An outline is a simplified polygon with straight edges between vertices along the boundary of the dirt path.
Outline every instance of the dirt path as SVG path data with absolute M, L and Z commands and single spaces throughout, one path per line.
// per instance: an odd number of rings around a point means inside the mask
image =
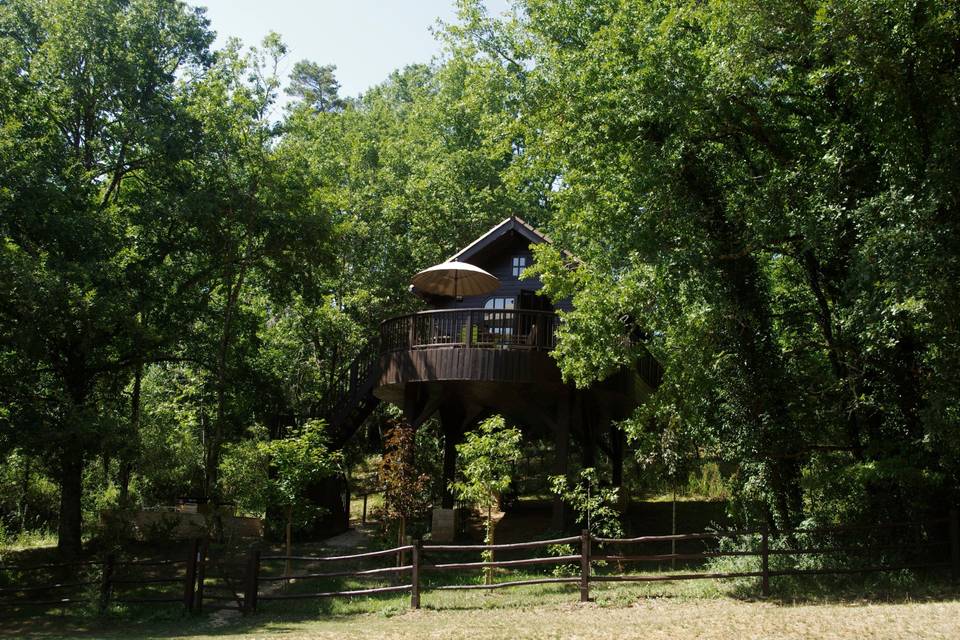
M 309 555 L 322 555 L 326 550 L 352 548 L 357 553 L 363 552 L 369 546 L 373 536 L 373 529 L 369 526 L 354 528 L 325 540 L 295 546 L 295 553 Z M 219 629 L 227 626 L 237 621 L 242 615 L 236 607 L 217 609 L 210 614 L 209 621 L 211 627 Z M 283 582 L 271 582 L 260 586 L 261 594 L 273 593 L 283 588 Z

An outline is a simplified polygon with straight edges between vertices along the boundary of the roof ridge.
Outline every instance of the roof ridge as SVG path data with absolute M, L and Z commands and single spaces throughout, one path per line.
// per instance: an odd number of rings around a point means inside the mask
M 550 238 L 516 215 L 510 215 L 452 256 L 446 261 L 459 261 L 471 255 L 482 246 L 491 240 L 491 236 L 499 231 L 501 235 L 512 229 L 521 229 L 525 231 L 537 241 L 541 242 L 552 243 Z

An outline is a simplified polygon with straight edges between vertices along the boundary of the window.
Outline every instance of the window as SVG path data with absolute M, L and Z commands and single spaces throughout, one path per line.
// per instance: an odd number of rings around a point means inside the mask
M 513 322 L 514 314 L 494 313 L 484 313 L 484 333 L 492 335 L 512 335 L 513 331 Z M 495 297 L 487 300 L 484 306 L 485 309 L 496 310 L 513 310 L 515 307 L 515 298 L 511 297 Z
M 496 297 L 488 299 L 484 305 L 484 309 L 493 309 L 497 310 L 508 309 L 515 309 L 515 299 L 512 297 Z
M 527 260 L 526 256 L 515 256 L 512 260 L 512 273 L 513 277 L 518 278 L 527 265 Z

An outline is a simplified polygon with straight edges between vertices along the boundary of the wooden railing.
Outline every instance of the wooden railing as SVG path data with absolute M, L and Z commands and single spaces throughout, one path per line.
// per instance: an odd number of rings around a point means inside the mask
M 364 383 L 370 376 L 370 372 L 376 365 L 376 360 L 378 353 L 378 346 L 374 343 L 368 343 L 351 361 L 334 375 L 330 385 L 325 391 L 320 404 L 321 415 L 331 421 L 338 417 L 354 403 Z
M 460 309 L 426 311 L 389 319 L 380 324 L 380 337 L 381 351 L 386 352 L 436 348 L 476 348 L 550 351 L 557 345 L 555 333 L 559 318 L 553 312 L 522 310 Z

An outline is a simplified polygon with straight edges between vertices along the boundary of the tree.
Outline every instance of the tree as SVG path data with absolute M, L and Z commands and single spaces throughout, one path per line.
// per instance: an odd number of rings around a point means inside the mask
M 408 520 L 420 515 L 430 506 L 430 477 L 417 469 L 415 462 L 415 432 L 408 424 L 398 420 L 386 431 L 384 439 L 384 452 L 378 468 L 378 478 L 383 489 L 385 516 L 398 524 L 397 545 L 403 545 Z
M 301 427 L 292 429 L 284 438 L 269 439 L 264 427 L 252 427 L 248 439 L 226 445 L 221 461 L 221 472 L 224 495 L 246 511 L 263 515 L 275 506 L 283 508 L 286 555 L 291 556 L 293 527 L 308 526 L 324 513 L 322 509 L 312 505 L 308 498 L 309 490 L 319 482 L 338 471 L 342 463 L 340 452 L 331 452 L 328 447 L 324 421 L 310 420 Z M 285 569 L 287 574 L 291 572 L 289 560 Z
M 486 511 L 485 528 L 485 544 L 494 545 L 495 524 L 492 517 L 493 507 L 497 505 L 501 494 L 509 489 L 514 465 L 518 462 L 522 454 L 520 449 L 521 433 L 517 428 L 507 427 L 503 416 L 494 416 L 483 421 L 475 431 L 467 432 L 464 443 L 457 445 L 458 459 L 461 463 L 460 472 L 462 479 L 451 483 L 450 490 L 458 499 L 470 502 Z M 486 573 L 486 584 L 492 584 L 492 573 L 489 567 Z M 492 561 L 495 555 L 490 551 L 484 558 Z
M 324 205 L 313 198 L 316 184 L 307 171 L 306 161 L 297 148 L 280 144 L 280 128 L 271 122 L 270 113 L 279 85 L 275 70 L 286 49 L 275 33 L 264 38 L 263 46 L 244 52 L 235 40 L 218 54 L 217 64 L 208 73 L 191 83 L 187 106 L 202 134 L 197 156 L 185 167 L 194 185 L 190 199 L 183 204 L 197 231 L 193 235 L 195 268 L 206 288 L 202 322 L 196 323 L 191 346 L 213 377 L 216 399 L 216 414 L 205 437 L 206 451 L 204 494 L 211 502 L 218 499 L 217 475 L 222 444 L 242 432 L 242 422 L 231 417 L 231 373 L 239 369 L 240 346 L 253 346 L 241 340 L 240 329 L 254 318 L 245 314 L 257 292 L 266 294 L 274 306 L 285 305 L 296 290 L 312 295 L 314 271 L 328 261 L 329 215 Z
M 617 510 L 618 492 L 617 488 L 605 488 L 601 486 L 596 469 L 591 467 L 581 470 L 579 482 L 571 484 L 566 476 L 551 476 L 549 479 L 551 491 L 565 501 L 577 515 L 579 524 L 595 536 L 612 538 L 621 537 L 624 533 L 620 522 L 620 515 Z
M 292 531 L 295 515 L 306 524 L 322 514 L 306 500 L 308 489 L 324 478 L 334 474 L 339 468 L 339 455 L 330 452 L 327 448 L 323 422 L 310 421 L 286 438 L 265 442 L 264 449 L 269 459 L 271 473 L 268 493 L 271 503 L 283 507 L 286 516 L 285 535 L 287 556 L 291 555 Z M 290 560 L 286 563 L 287 576 L 291 571 Z
M 59 0 L 55 2 L 13 0 L 0 6 L 0 98 L 2 102 L 0 197 L 0 278 L 4 282 L 0 329 L 11 382 L 4 395 L 12 408 L 6 427 L 14 439 L 41 456 L 57 475 L 60 487 L 59 548 L 72 555 L 80 550 L 82 478 L 85 462 L 117 433 L 118 405 L 115 392 L 134 363 L 142 358 L 138 303 L 155 291 L 156 283 L 139 266 L 162 251 L 145 241 L 155 220 L 138 218 L 140 204 L 125 188 L 152 167 L 177 162 L 186 119 L 179 104 L 178 75 L 206 65 L 212 37 L 201 13 L 173 0 Z
M 286 90 L 288 94 L 299 98 L 302 104 L 318 112 L 334 112 L 342 110 L 347 103 L 338 96 L 340 85 L 335 77 L 336 65 L 319 65 L 313 61 L 301 60 L 295 64 L 290 74 L 290 83 Z
M 960 81 L 953 61 L 958 28 L 948 1 L 812 2 L 583 2 L 575 12 L 565 0 L 519 2 L 506 19 L 490 19 L 479 2 L 463 3 L 463 23 L 452 35 L 476 48 L 476 55 L 526 75 L 523 114 L 531 162 L 556 168 L 558 178 L 547 199 L 555 214 L 547 228 L 555 244 L 539 248 L 537 266 L 553 299 L 572 299 L 575 310 L 564 317 L 557 354 L 566 378 L 586 385 L 631 362 L 647 348 L 666 366 L 663 385 L 629 425 L 637 434 L 653 421 L 676 424 L 712 457 L 736 466 L 736 502 L 743 516 L 789 527 L 805 517 L 836 518 L 839 512 L 875 521 L 933 508 L 939 496 L 957 495 L 960 440 L 945 430 L 958 406 L 954 373 L 960 349 L 956 327 L 947 320 L 956 295 L 959 199 L 948 177 L 960 174 L 957 146 L 960 114 L 952 97 Z M 859 478 L 852 485 L 833 481 L 840 477 Z M 580 258 L 572 266 L 562 250 Z

